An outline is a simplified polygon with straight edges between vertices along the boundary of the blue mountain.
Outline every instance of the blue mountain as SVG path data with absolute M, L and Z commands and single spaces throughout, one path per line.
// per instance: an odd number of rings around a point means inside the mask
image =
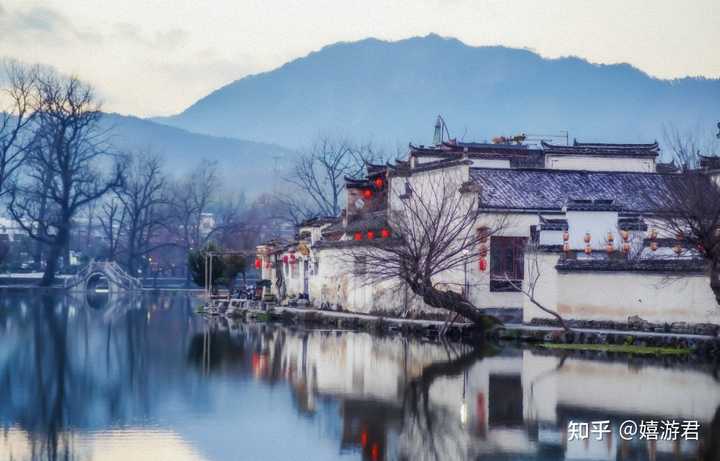
M 160 122 L 198 133 L 249 140 L 295 148 L 306 145 L 320 134 L 345 135 L 360 141 L 371 140 L 392 150 L 409 142 L 430 143 L 435 116 L 441 113 L 447 121 L 451 136 L 467 140 L 485 140 L 503 134 L 570 131 L 570 138 L 599 141 L 645 142 L 661 139 L 663 124 L 703 126 L 713 127 L 720 114 L 720 80 L 700 78 L 665 80 L 654 78 L 628 64 L 598 65 L 576 57 L 547 59 L 531 51 L 501 47 L 473 47 L 454 39 L 431 35 L 392 42 L 374 39 L 334 44 L 268 72 L 245 77 L 219 88 L 175 116 L 155 119 Z

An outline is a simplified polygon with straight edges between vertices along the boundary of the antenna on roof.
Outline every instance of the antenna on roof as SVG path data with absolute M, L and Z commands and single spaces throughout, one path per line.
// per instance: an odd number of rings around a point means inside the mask
M 438 115 L 436 121 L 434 134 L 433 141 L 433 145 L 438 145 L 442 144 L 445 139 L 445 135 L 447 135 L 447 139 L 450 140 L 450 136 L 445 121 L 441 115 Z

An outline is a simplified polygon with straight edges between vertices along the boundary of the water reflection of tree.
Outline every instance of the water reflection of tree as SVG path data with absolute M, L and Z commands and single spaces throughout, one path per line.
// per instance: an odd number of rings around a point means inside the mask
M 19 343 L 0 373 L 3 377 L 0 387 L 0 395 L 10 400 L 2 402 L 9 414 L 4 414 L 30 434 L 29 442 L 32 459 L 73 459 L 72 442 L 64 429 L 69 424 L 73 423 L 73 413 L 78 407 L 79 402 L 92 386 L 89 378 L 74 368 L 68 356 L 68 326 L 69 310 L 67 304 L 59 303 L 46 292 L 30 304 L 29 316 L 32 321 L 31 343 Z
M 465 458 L 469 436 L 462 424 L 458 413 L 450 411 L 445 407 L 431 404 L 431 388 L 440 378 L 453 378 L 461 375 L 484 357 L 492 353 L 489 349 L 445 345 L 448 359 L 431 363 L 423 368 L 419 374 L 407 375 L 401 379 L 397 401 L 368 400 L 361 395 L 339 398 L 343 416 L 342 447 L 360 445 L 364 458 L 371 460 L 388 459 L 396 456 L 386 453 L 388 435 L 392 430 L 404 441 L 397 456 L 401 459 L 424 460 L 460 459 Z M 191 340 L 187 359 L 199 368 L 207 366 L 204 360 L 209 360 L 209 372 L 233 370 L 245 374 L 250 374 L 270 385 L 285 381 L 289 383 L 299 413 L 314 415 L 314 395 L 317 391 L 315 365 L 308 358 L 308 342 L 311 335 L 326 337 L 329 332 L 293 332 L 280 328 L 249 324 L 227 325 L 225 320 L 210 320 L 206 334 L 197 334 Z M 300 343 L 289 343 L 291 336 Z M 405 347 L 406 362 L 409 351 Z M 461 403 L 458 397 L 458 410 Z
M 707 442 L 707 446 L 703 448 L 702 461 L 720 461 L 720 405 L 716 410 L 714 416 L 709 428 L 702 439 Z
M 46 292 L 36 296 L 22 295 L 26 301 L 8 300 L 8 304 L 16 306 L 25 304 L 23 309 L 3 310 L 0 323 L 12 326 L 13 344 L 7 335 L 0 346 L 9 348 L 4 360 L 0 362 L 0 420 L 24 431 L 27 435 L 31 459 L 70 460 L 83 457 L 75 450 L 74 431 L 125 423 L 152 415 L 152 406 L 157 404 L 159 394 L 168 390 L 151 382 L 153 376 L 165 377 L 173 365 L 171 357 L 179 357 L 178 351 L 185 348 L 188 333 L 187 310 L 176 305 L 178 323 L 166 318 L 167 323 L 179 325 L 173 338 L 154 334 L 150 329 L 150 311 L 136 304 L 111 305 L 102 312 L 84 307 L 71 298 Z M 180 381 L 173 382 L 179 390 L 192 389 Z
M 403 392 L 403 423 L 401 429 L 401 437 L 405 436 L 410 443 L 403 448 L 408 451 L 400 454 L 401 459 L 416 460 L 426 459 L 430 460 L 463 459 L 466 455 L 467 435 L 458 416 L 443 409 L 431 407 L 430 389 L 438 379 L 460 376 L 472 366 L 489 354 L 489 350 L 482 348 L 472 348 L 460 353 L 448 352 L 455 356 L 445 361 L 434 362 L 424 367 L 419 375 L 409 381 Z

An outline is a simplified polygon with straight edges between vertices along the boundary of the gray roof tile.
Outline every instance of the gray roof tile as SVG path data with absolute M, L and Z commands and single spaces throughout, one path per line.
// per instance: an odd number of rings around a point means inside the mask
M 483 208 L 535 210 L 560 210 L 571 200 L 610 200 L 625 212 L 653 212 L 662 202 L 663 192 L 675 181 L 682 181 L 681 175 L 671 174 L 666 175 L 651 173 L 621 172 L 601 172 L 556 170 L 471 168 L 470 173 L 473 180 L 482 187 L 481 204 Z

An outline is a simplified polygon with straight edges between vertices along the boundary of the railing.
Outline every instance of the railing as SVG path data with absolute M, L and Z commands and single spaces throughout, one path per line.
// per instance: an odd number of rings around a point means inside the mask
M 125 290 L 134 290 L 143 288 L 140 280 L 129 275 L 115 262 L 102 262 L 92 261 L 82 269 L 73 277 L 66 279 L 64 284 L 65 288 L 74 288 L 81 284 L 87 284 L 91 277 L 95 274 L 101 274 L 107 278 L 108 283 Z

